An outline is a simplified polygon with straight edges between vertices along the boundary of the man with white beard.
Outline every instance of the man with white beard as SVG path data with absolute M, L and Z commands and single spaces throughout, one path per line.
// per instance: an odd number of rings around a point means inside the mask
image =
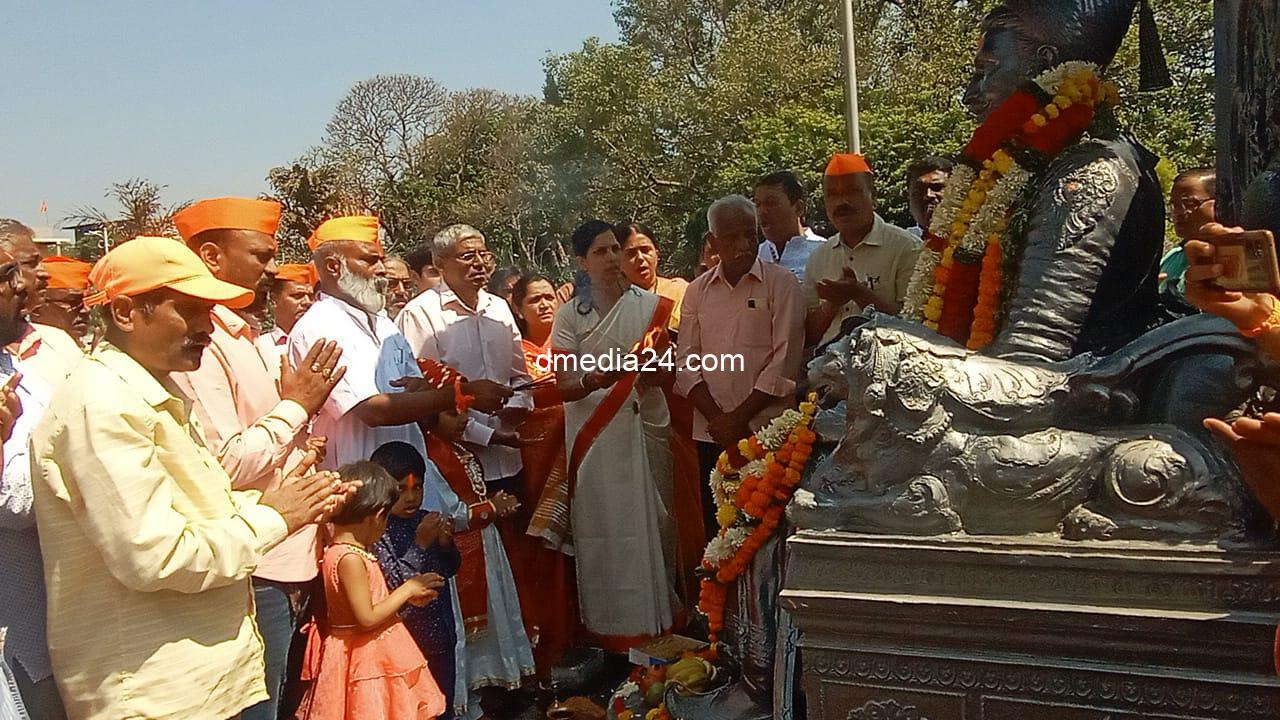
M 384 255 L 378 236 L 378 219 L 367 215 L 334 218 L 321 224 L 308 240 L 319 279 L 319 298 L 298 321 L 290 334 L 288 354 L 295 365 L 304 361 L 305 353 L 320 338 L 332 339 L 342 350 L 346 369 L 316 418 L 312 433 L 329 438 L 323 468 L 336 468 L 351 462 L 368 460 L 375 450 L 386 442 L 399 441 L 411 444 L 426 458 L 425 442 L 417 422 L 454 407 L 457 395 L 454 388 L 424 390 L 412 379 L 422 377 L 412 349 L 383 310 L 386 286 Z M 502 408 L 512 391 L 492 381 L 480 380 L 464 384 L 461 393 L 476 396 L 470 408 L 492 414 Z M 448 503 L 425 492 L 423 507 L 443 511 Z M 429 490 L 433 483 L 424 483 L 424 490 Z

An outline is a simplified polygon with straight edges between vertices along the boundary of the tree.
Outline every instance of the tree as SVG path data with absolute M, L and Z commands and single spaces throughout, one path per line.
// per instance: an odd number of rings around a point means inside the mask
M 375 76 L 355 84 L 340 102 L 327 126 L 323 149 L 329 159 L 348 164 L 356 170 L 361 189 L 375 195 L 378 188 L 393 184 L 417 168 L 420 144 L 439 131 L 447 95 L 443 87 L 429 77 L 405 74 Z
M 268 173 L 267 179 L 272 189 L 265 196 L 282 204 L 282 217 L 277 235 L 283 258 L 293 261 L 303 261 L 311 257 L 306 242 L 312 231 L 328 217 L 361 212 L 365 209 L 355 197 L 354 184 L 350 170 L 335 164 L 325 164 L 314 154 L 297 159 L 290 165 L 273 168 Z
M 167 205 L 160 198 L 167 187 L 142 178 L 133 178 L 110 185 L 105 197 L 115 200 L 119 207 L 117 211 L 88 207 L 77 208 L 66 220 L 81 224 L 97 224 L 104 228 L 112 247 L 141 235 L 179 237 L 172 216 L 189 205 L 190 201 Z M 77 256 L 93 262 L 105 253 L 101 235 L 85 234 L 74 251 Z
M 502 259 L 566 274 L 571 263 L 566 238 L 585 218 L 636 219 L 656 229 L 666 273 L 691 269 L 705 231 L 704 208 L 719 195 L 749 192 L 756 177 L 782 168 L 797 172 L 811 192 L 811 222 L 822 227 L 821 172 L 830 154 L 844 147 L 842 40 L 837 3 L 806 0 L 616 0 L 619 43 L 588 39 L 578 50 L 547 57 L 541 101 L 479 89 L 446 95 L 430 78 L 387 75 L 357 84 L 340 105 L 316 156 L 302 165 L 326 179 L 310 181 L 379 213 L 396 250 L 421 242 L 445 224 L 461 221 L 480 227 Z M 854 0 L 864 151 L 876 171 L 879 211 L 889 222 L 909 223 L 904 172 L 910 161 L 926 154 L 954 155 L 974 127 L 959 101 L 970 70 L 981 17 L 997 0 Z M 1136 94 L 1136 32 L 1132 32 L 1112 71 L 1124 88 L 1122 119 L 1172 167 L 1209 162 L 1213 145 L 1212 11 L 1205 0 L 1162 0 L 1157 9 L 1176 86 L 1155 94 Z M 275 187 L 289 186 L 300 206 L 330 208 L 329 194 L 305 197 L 306 183 L 272 182 Z M 297 177 L 286 168 L 272 172 L 284 179 Z

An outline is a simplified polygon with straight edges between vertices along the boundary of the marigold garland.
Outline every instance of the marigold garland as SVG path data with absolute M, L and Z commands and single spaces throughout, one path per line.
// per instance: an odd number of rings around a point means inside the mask
M 926 244 L 909 285 L 903 314 L 977 350 L 994 340 L 1005 278 L 1001 254 L 1009 216 L 1033 175 L 1018 159 L 1020 153 L 1035 153 L 1047 161 L 1078 140 L 1092 122 L 1098 105 L 1119 103 L 1117 86 L 1099 79 L 1096 65 L 1071 61 L 1042 74 L 1034 83 L 1015 92 L 975 131 L 949 181 L 925 237 Z
M 698 609 L 708 619 L 713 649 L 724 627 L 724 612 L 729 586 L 747 570 L 756 554 L 772 537 L 783 519 L 786 506 L 799 485 L 804 468 L 812 452 L 816 436 L 811 427 L 816 410 L 816 395 L 811 394 L 798 410 L 789 410 L 750 438 L 739 442 L 735 459 L 732 453 L 722 453 L 710 480 L 717 506 L 718 536 L 708 544 L 702 564 L 706 576 L 702 580 Z

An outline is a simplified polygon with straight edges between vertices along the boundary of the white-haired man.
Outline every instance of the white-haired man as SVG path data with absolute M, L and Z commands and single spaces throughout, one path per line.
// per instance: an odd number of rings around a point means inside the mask
M 804 304 L 798 279 L 785 267 L 758 260 L 756 206 L 743 195 L 730 195 L 714 202 L 707 211 L 709 242 L 720 260 L 718 266 L 695 279 L 685 293 L 677 363 L 676 390 L 695 404 L 694 439 L 698 441 L 703 477 L 709 475 L 720 452 L 750 435 L 790 407 L 801 367 L 804 342 Z M 702 485 L 707 534 L 716 530 L 715 509 L 707 484 Z M 742 358 L 740 363 L 712 369 L 712 364 L 703 362 L 708 356 Z
M 480 231 L 466 224 L 455 224 L 441 230 L 433 239 L 432 254 L 442 282 L 411 300 L 397 316 L 397 325 L 417 358 L 435 359 L 471 379 L 486 379 L 512 388 L 529 381 L 519 330 L 508 302 L 484 289 L 490 276 L 492 256 Z M 527 507 L 538 499 L 520 497 L 518 477 L 522 468 L 519 437 L 514 429 L 533 406 L 528 393 L 516 393 L 497 416 L 473 413 L 464 433 L 465 442 L 481 463 L 490 494 L 502 490 L 518 496 Z
M 381 444 L 397 440 L 411 444 L 426 458 L 425 441 L 417 423 L 456 405 L 453 389 L 425 390 L 413 379 L 422 377 L 411 348 L 384 312 L 386 282 L 377 218 L 366 215 L 332 218 L 319 226 L 308 241 L 319 278 L 320 297 L 297 322 L 290 334 L 289 355 L 294 364 L 302 363 L 309 349 L 322 337 L 335 340 L 342 349 L 346 368 L 316 418 L 312 433 L 328 437 L 324 466 L 336 468 L 347 463 L 368 459 Z M 463 392 L 477 396 L 472 407 L 483 412 L 496 412 L 511 392 L 493 382 L 471 381 Z M 425 497 L 423 506 L 433 506 L 432 498 Z

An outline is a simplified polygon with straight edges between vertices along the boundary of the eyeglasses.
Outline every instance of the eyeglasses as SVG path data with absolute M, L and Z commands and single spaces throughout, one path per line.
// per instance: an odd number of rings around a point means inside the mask
M 1185 197 L 1180 199 L 1171 201 L 1171 205 L 1176 209 L 1181 210 L 1186 213 L 1192 213 L 1208 202 L 1212 201 L 1215 198 L 1206 197 L 1202 198 L 1190 197 Z
M 488 251 L 476 251 L 472 250 L 455 256 L 455 259 L 465 264 L 474 264 L 478 261 L 482 263 L 488 263 L 494 259 L 494 254 Z

